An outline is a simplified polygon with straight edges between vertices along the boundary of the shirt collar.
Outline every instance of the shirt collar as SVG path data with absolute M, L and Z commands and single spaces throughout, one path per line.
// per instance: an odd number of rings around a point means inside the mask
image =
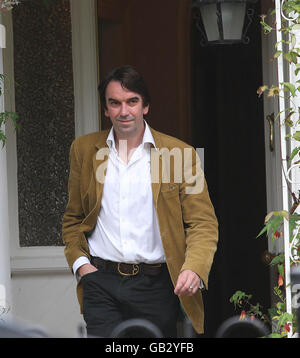
M 110 130 L 108 135 L 106 141 L 107 144 L 110 149 L 114 148 L 114 149 L 116 148 L 115 145 L 114 133 L 113 132 L 113 126 Z
M 150 129 L 146 121 L 144 120 L 145 125 L 145 129 L 143 138 L 142 143 L 142 147 L 145 147 L 145 144 L 148 143 L 153 145 L 156 150 L 156 147 L 154 139 Z M 116 149 L 114 136 L 113 127 L 112 127 L 107 137 L 106 142 L 109 148 L 112 149 L 112 148 Z

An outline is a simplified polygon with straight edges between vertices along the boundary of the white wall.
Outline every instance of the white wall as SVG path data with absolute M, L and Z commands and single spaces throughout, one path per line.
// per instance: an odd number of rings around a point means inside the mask
M 76 287 L 73 275 L 69 272 L 63 273 L 46 273 L 39 272 L 35 273 L 18 273 L 13 275 L 12 283 L 13 311 L 14 318 L 35 325 L 39 326 L 52 337 L 65 338 L 79 337 L 79 325 L 84 326 L 82 316 L 79 312 L 79 307 L 76 296 Z

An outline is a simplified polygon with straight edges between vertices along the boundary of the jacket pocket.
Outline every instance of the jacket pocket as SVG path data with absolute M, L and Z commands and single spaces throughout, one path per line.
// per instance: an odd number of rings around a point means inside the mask
M 174 197 L 179 196 L 179 186 L 175 184 L 172 184 L 162 183 L 161 188 L 161 193 L 165 199 L 168 199 Z

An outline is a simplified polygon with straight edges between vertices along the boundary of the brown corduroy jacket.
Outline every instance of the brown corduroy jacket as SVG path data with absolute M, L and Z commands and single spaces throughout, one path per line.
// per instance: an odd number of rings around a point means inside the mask
M 207 290 L 208 278 L 218 240 L 218 225 L 214 210 L 209 195 L 203 173 L 199 166 L 199 158 L 193 148 L 187 144 L 175 138 L 151 129 L 157 151 L 153 148 L 151 152 L 151 170 L 153 199 L 157 214 L 161 236 L 167 264 L 172 281 L 175 286 L 180 272 L 185 269 L 189 269 L 197 273 L 203 281 Z M 88 234 L 94 229 L 101 206 L 101 201 L 105 175 L 105 164 L 108 158 L 106 141 L 109 131 L 107 130 L 82 136 L 74 140 L 70 148 L 69 199 L 63 219 L 62 232 L 66 258 L 71 269 L 76 259 L 81 256 L 89 257 Z M 198 333 L 203 333 L 204 310 L 201 290 L 192 296 L 180 297 L 182 307 Z M 82 289 L 80 281 L 77 286 L 77 294 L 80 305 L 82 309 Z

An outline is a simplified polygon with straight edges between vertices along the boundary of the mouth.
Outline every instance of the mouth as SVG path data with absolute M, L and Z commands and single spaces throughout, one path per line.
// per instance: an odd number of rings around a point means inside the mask
M 118 122 L 124 123 L 128 123 L 133 121 L 135 119 L 118 119 Z

